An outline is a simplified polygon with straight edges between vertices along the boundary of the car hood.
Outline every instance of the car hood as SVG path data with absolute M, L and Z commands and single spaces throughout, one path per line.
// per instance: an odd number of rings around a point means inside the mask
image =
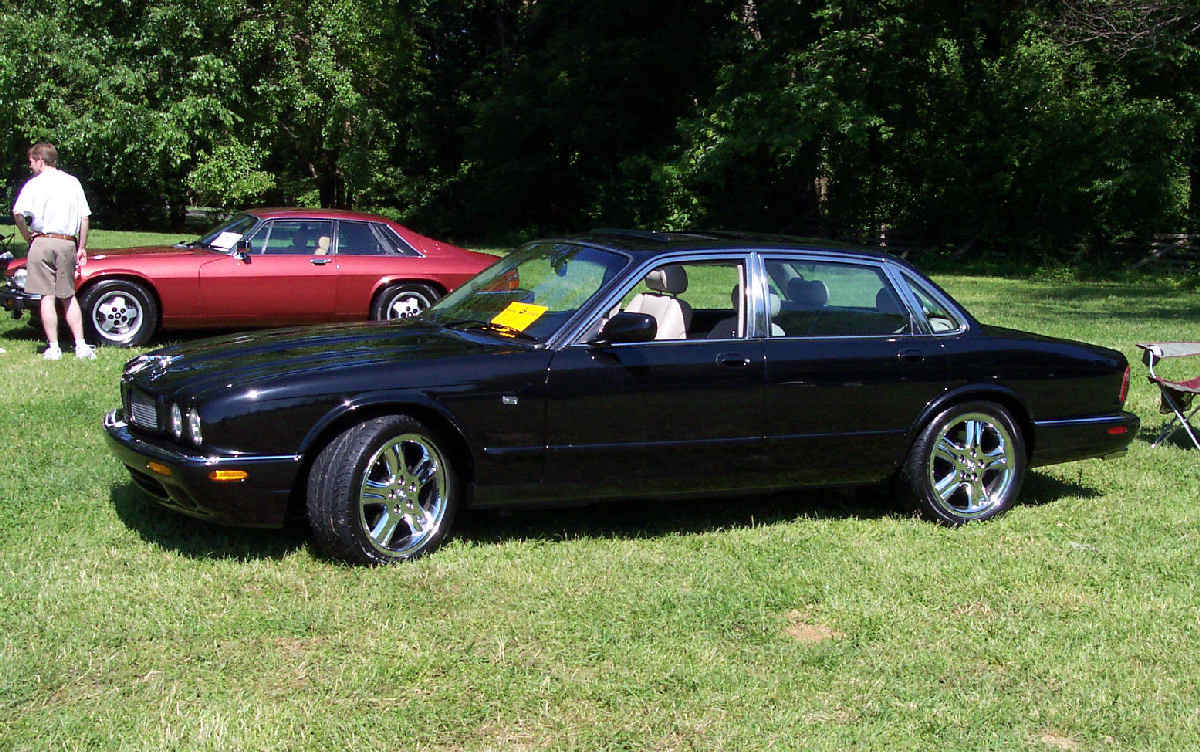
M 99 249 L 88 252 L 88 263 L 103 261 L 110 258 L 121 259 L 131 256 L 177 256 L 181 257 L 202 256 L 210 257 L 216 254 L 222 254 L 222 251 L 207 248 L 164 245 L 125 248 Z
M 391 385 L 413 388 L 452 383 L 453 361 L 528 351 L 529 344 L 505 340 L 494 335 L 448 329 L 421 322 L 362 322 L 246 332 L 199 340 L 139 356 L 128 362 L 125 373 L 136 384 L 159 393 L 186 393 L 199 397 L 216 392 L 251 389 L 278 397 L 292 391 L 307 393 L 339 391 L 373 385 L 379 388 Z M 402 380 L 395 376 L 398 367 L 405 368 Z

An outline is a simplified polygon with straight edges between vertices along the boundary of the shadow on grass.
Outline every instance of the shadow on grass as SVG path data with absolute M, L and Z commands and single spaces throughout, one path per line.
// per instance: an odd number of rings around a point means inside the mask
M 683 499 L 606 501 L 587 505 L 505 510 L 467 510 L 459 515 L 453 536 L 481 543 L 497 543 L 512 539 L 550 541 L 586 538 L 624 539 L 649 539 L 678 534 L 690 535 L 731 529 L 783 523 L 800 519 L 878 519 L 888 517 L 906 517 L 910 514 L 882 491 L 873 489 L 810 490 L 751 495 Z
M 518 540 L 550 542 L 588 538 L 634 540 L 676 535 L 692 535 L 733 529 L 809 520 L 905 519 L 915 516 L 884 485 L 847 489 L 818 489 L 762 494 L 691 499 L 606 501 L 587 505 L 499 510 L 466 510 L 460 513 L 450 536 L 483 544 Z M 283 558 L 310 544 L 304 522 L 293 523 L 281 530 L 242 529 L 207 523 L 158 506 L 131 484 L 113 489 L 112 500 L 118 516 L 145 540 L 189 557 L 242 560 Z M 1098 497 L 1102 492 L 1078 482 L 1066 481 L 1034 471 L 1027 476 L 1017 507 L 1046 505 L 1064 497 Z
M 1103 495 L 1103 491 L 1083 484 L 1081 476 L 1079 480 L 1064 480 L 1035 470 L 1028 473 L 1023 484 L 1021 494 L 1015 506 L 1018 510 L 1021 506 L 1040 506 L 1052 503 L 1064 497 L 1072 497 L 1084 499 L 1095 498 Z
M 1156 441 L 1174 416 L 1169 414 L 1163 415 L 1160 421 L 1151 420 L 1151 425 L 1143 424 L 1137 435 L 1136 439 L 1152 445 Z M 1189 437 L 1185 429 L 1176 421 L 1174 432 L 1163 440 L 1159 447 L 1172 447 L 1195 450 L 1196 448 Z M 1195 429 L 1195 421 L 1193 421 L 1193 430 L 1197 432 L 1198 437 L 1200 437 L 1200 430 Z
M 307 530 L 301 525 L 290 526 L 281 530 L 269 530 L 229 527 L 194 519 L 157 505 L 130 482 L 112 489 L 111 500 L 118 517 L 144 540 L 180 554 L 196 558 L 252 560 L 257 559 L 281 559 L 306 545 Z

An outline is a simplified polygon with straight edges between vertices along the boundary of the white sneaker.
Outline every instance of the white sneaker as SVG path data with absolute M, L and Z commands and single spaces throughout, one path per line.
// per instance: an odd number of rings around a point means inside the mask
M 97 356 L 94 349 L 86 343 L 76 344 L 75 353 L 76 358 L 81 359 L 95 360 Z
M 62 356 L 62 350 L 56 345 L 47 348 L 43 353 L 42 357 L 46 360 L 60 360 Z

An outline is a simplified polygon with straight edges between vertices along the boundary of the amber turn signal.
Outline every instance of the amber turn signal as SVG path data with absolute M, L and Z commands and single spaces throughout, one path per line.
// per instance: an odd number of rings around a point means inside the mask
M 209 474 L 209 479 L 215 482 L 239 482 L 245 480 L 248 476 L 248 472 L 241 470 L 212 470 Z
M 149 461 L 146 466 L 151 471 L 158 474 L 169 477 L 172 476 L 172 470 L 168 466 L 156 461 Z

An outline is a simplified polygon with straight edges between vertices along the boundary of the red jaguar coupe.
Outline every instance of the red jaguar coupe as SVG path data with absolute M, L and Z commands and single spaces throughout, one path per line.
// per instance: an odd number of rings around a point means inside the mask
M 271 207 L 241 212 L 194 241 L 173 246 L 94 250 L 77 278 L 77 292 L 89 338 L 98 343 L 128 347 L 144 344 L 158 329 L 244 328 L 352 320 L 414 317 L 497 259 L 429 238 L 383 217 L 347 211 Z M 16 317 L 27 308 L 36 317 L 41 297 L 25 292 L 25 260 L 10 262 L 0 294 L 0 303 Z

